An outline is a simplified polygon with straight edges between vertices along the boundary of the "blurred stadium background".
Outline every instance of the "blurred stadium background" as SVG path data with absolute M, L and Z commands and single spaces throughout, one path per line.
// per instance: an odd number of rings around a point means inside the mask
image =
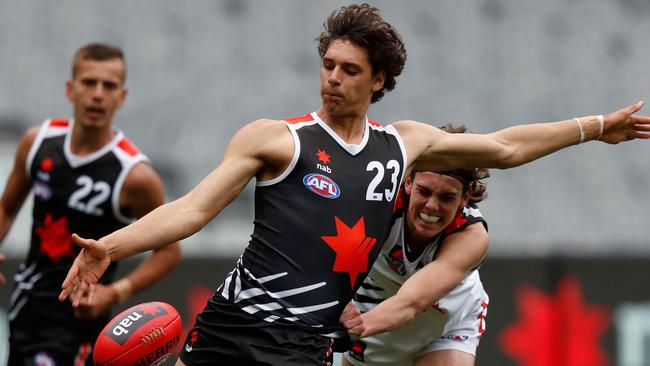
M 164 179 L 169 200 L 181 196 L 217 165 L 229 137 L 246 123 L 261 117 L 279 119 L 303 114 L 318 108 L 318 57 L 314 40 L 321 31 L 324 18 L 343 1 L 144 0 L 140 1 L 0 1 L 0 187 L 4 187 L 17 142 L 25 130 L 49 117 L 67 117 L 72 112 L 63 92 L 73 52 L 81 45 L 95 40 L 121 45 L 127 57 L 129 99 L 114 121 L 150 158 Z M 614 147 L 595 142 L 571 148 L 512 171 L 494 171 L 487 181 L 489 197 L 480 207 L 489 222 L 491 241 L 489 257 L 481 269 L 484 284 L 491 297 L 487 331 L 478 350 L 477 365 L 580 366 L 601 365 L 650 366 L 650 254 L 648 210 L 650 206 L 649 142 L 634 142 Z M 408 63 L 396 89 L 370 110 L 370 117 L 384 123 L 407 118 L 439 125 L 449 122 L 466 124 L 474 132 L 488 132 L 516 124 L 611 112 L 641 99 L 650 104 L 649 0 L 458 0 L 394 2 L 371 1 L 398 30 L 407 44 Z M 124 305 L 161 298 L 180 308 L 187 323 L 245 247 L 251 228 L 253 184 L 203 231 L 183 242 L 184 263 L 159 285 Z M 1 271 L 10 276 L 27 253 L 30 206 L 29 201 L 0 250 L 9 256 Z M 0 289 L 1 306 L 6 310 L 11 284 Z M 650 105 L 641 112 L 650 115 Z

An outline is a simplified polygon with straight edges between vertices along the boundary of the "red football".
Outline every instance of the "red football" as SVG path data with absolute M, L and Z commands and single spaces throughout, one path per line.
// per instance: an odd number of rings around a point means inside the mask
M 178 312 L 173 306 L 163 302 L 147 302 L 132 307 L 115 316 L 106 326 L 99 335 L 96 341 L 93 352 L 93 358 L 95 366 L 112 366 L 135 365 L 141 366 L 156 365 L 162 365 L 166 360 L 174 355 L 181 340 L 182 322 Z

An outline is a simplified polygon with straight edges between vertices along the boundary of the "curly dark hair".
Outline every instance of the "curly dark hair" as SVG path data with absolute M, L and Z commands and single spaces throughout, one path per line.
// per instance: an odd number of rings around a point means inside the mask
M 456 169 L 447 171 L 439 172 L 439 174 L 451 176 L 459 180 L 463 185 L 463 191 L 471 193 L 470 194 L 469 202 L 476 204 L 487 198 L 487 188 L 486 184 L 480 180 L 490 177 L 489 169 L 483 168 L 465 168 L 463 169 Z M 472 133 L 464 125 L 456 126 L 449 123 L 446 125 L 440 128 L 449 133 Z M 417 170 L 413 170 L 411 173 L 411 179 L 414 179 Z
M 339 39 L 346 39 L 363 48 L 367 51 L 373 74 L 384 71 L 386 78 L 382 89 L 373 93 L 371 103 L 377 102 L 384 96 L 386 92 L 394 89 L 396 84 L 396 77 L 400 75 L 403 70 L 407 57 L 404 43 L 394 27 L 382 19 L 378 9 L 367 4 L 354 4 L 348 6 L 344 6 L 332 12 L 323 24 L 325 29 L 317 39 L 319 56 L 323 58 L 332 41 Z

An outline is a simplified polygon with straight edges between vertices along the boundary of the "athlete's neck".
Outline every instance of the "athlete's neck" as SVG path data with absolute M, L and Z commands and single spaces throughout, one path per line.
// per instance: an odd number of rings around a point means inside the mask
M 352 144 L 358 144 L 362 141 L 365 131 L 365 127 L 366 117 L 365 113 L 361 114 L 356 113 L 354 114 L 348 114 L 334 115 L 325 111 L 325 109 L 321 107 L 316 113 L 337 135 L 347 143 Z
M 72 130 L 70 138 L 70 150 L 74 155 L 82 156 L 91 154 L 100 149 L 112 140 L 116 133 L 110 127 L 106 128 L 87 128 L 75 123 Z

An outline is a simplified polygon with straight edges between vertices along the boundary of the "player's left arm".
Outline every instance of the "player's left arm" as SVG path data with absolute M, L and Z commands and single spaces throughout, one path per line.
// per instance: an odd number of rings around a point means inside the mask
M 650 117 L 636 114 L 644 104 L 640 102 L 603 116 L 587 116 L 555 122 L 539 123 L 514 126 L 488 134 L 451 134 L 426 124 L 407 120 L 395 122 L 393 125 L 401 135 L 409 158 L 409 165 L 415 162 L 424 170 L 439 171 L 470 167 L 494 168 L 505 169 L 522 165 L 569 146 L 588 141 L 598 140 L 611 144 L 637 139 L 650 139 Z
M 450 235 L 441 243 L 436 259 L 422 268 L 406 281 L 395 295 L 385 300 L 369 311 L 361 315 L 362 324 L 356 327 L 362 327 L 361 332 L 350 330 L 351 333 L 357 333 L 364 337 L 395 329 L 412 320 L 420 313 L 436 303 L 458 285 L 472 269 L 476 268 L 484 258 L 487 252 L 489 239 L 487 232 L 482 223 L 474 223 L 461 231 Z
M 154 284 L 173 269 L 181 259 L 180 243 L 176 242 L 169 245 L 153 249 L 151 255 L 146 258 L 131 273 L 107 286 L 97 285 L 92 305 L 88 305 L 82 300 L 82 305 L 78 310 L 79 314 L 84 314 L 88 317 L 96 317 L 112 306 L 123 302 L 134 294 Z M 124 183 L 120 197 L 120 207 L 126 208 L 130 214 L 137 218 L 142 217 L 155 208 L 164 203 L 164 189 L 160 178 L 149 164 L 143 163 L 137 163 L 129 173 Z

